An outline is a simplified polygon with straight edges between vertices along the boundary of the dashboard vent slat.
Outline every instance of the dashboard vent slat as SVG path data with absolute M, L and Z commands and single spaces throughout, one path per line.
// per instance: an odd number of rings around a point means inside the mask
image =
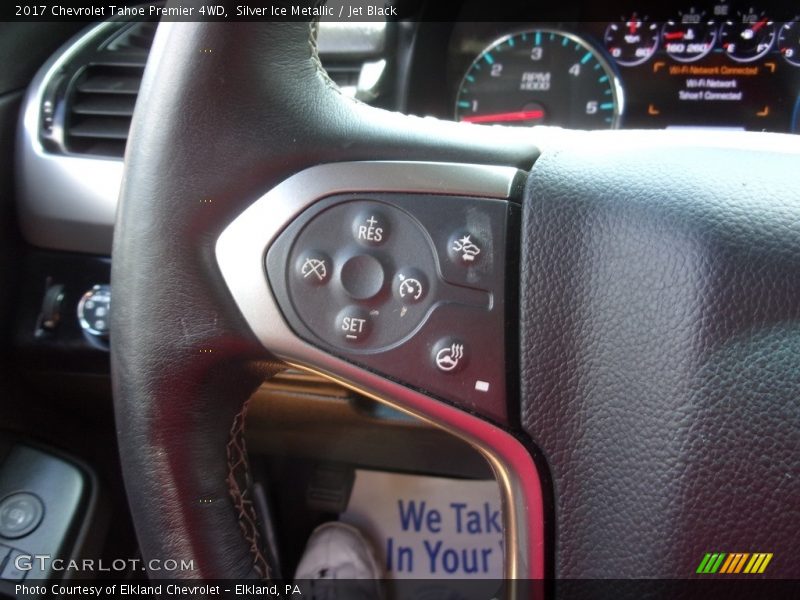
M 110 52 L 134 52 L 147 54 L 152 46 L 158 23 L 156 22 L 141 22 L 135 24 L 128 28 L 123 30 L 119 35 L 111 40 L 104 49 Z
M 111 65 L 93 64 L 83 69 L 73 81 L 66 95 L 66 123 L 64 131 L 64 143 L 67 150 L 72 153 L 97 155 L 119 158 L 123 156 L 135 104 L 143 73 L 144 66 Z
M 74 137 L 80 137 L 97 138 L 126 140 L 128 136 L 128 131 L 130 124 L 130 120 L 118 119 L 111 117 L 90 117 L 77 120 L 70 128 L 70 135 Z
M 136 95 L 98 95 L 79 95 L 72 107 L 72 112 L 76 114 L 89 115 L 122 116 L 132 117 L 136 99 Z
M 141 73 L 137 75 L 124 73 L 128 68 L 124 67 L 120 67 L 120 74 L 93 73 L 90 68 L 90 75 L 79 81 L 76 87 L 78 92 L 86 93 L 129 94 L 133 95 L 137 94 L 141 83 Z M 103 68 L 109 70 L 108 66 Z

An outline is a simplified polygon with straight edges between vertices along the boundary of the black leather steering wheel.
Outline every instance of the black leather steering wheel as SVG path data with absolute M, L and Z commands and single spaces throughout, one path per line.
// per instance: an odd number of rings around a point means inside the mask
M 536 453 L 546 522 L 535 563 L 542 565 L 514 577 L 692 577 L 704 551 L 774 553 L 768 576 L 799 577 L 796 542 L 800 527 L 800 327 L 800 192 L 795 173 L 800 160 L 800 144 L 791 136 L 756 134 L 678 134 L 652 131 L 594 133 L 473 126 L 405 116 L 371 108 L 342 96 L 320 67 L 309 23 L 170 23 L 160 27 L 146 72 L 131 132 L 113 251 L 112 284 L 115 290 L 112 359 L 116 416 L 125 480 L 143 557 L 194 560 L 195 569 L 180 576 L 211 578 L 270 577 L 247 487 L 247 459 L 240 440 L 248 396 L 288 358 L 255 334 L 218 266 L 217 243 L 222 231 L 258 198 L 309 166 L 348 161 L 423 161 L 511 167 L 530 172 L 522 199 L 519 313 L 519 415 L 512 415 L 508 430 Z M 305 364 L 349 385 L 350 376 L 330 365 Z

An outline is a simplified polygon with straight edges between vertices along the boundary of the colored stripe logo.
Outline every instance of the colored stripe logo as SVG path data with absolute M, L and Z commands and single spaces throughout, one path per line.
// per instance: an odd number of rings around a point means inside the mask
M 733 553 L 716 552 L 705 554 L 696 571 L 697 574 L 760 574 L 764 573 L 773 556 L 773 553 Z

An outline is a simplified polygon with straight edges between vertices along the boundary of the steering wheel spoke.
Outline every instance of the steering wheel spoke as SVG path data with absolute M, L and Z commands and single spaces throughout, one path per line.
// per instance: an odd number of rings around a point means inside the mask
M 160 26 L 150 56 L 130 134 L 123 187 L 115 234 L 112 280 L 115 291 L 112 355 L 121 452 L 137 530 L 145 556 L 177 556 L 195 559 L 195 570 L 179 574 L 186 577 L 269 576 L 240 506 L 229 478 L 231 430 L 252 390 L 268 374 L 273 356 L 311 369 L 442 425 L 481 448 L 498 472 L 506 508 L 506 535 L 511 549 L 505 570 L 512 577 L 542 577 L 544 568 L 541 489 L 535 465 L 526 447 L 504 428 L 371 372 L 364 362 L 358 367 L 297 336 L 274 301 L 264 262 L 267 249 L 282 228 L 322 196 L 356 191 L 431 194 L 503 201 L 519 188 L 518 168 L 529 168 L 538 153 L 526 132 L 501 129 L 480 136 L 464 125 L 398 115 L 370 108 L 341 95 L 320 68 L 308 23 L 168 23 Z M 487 377 L 472 382 L 470 394 L 494 397 L 489 413 L 495 420 L 506 420 L 502 359 L 491 366 L 498 374 L 483 391 Z M 385 163 L 343 178 L 343 168 L 323 163 L 350 161 L 409 161 L 450 163 L 447 169 L 422 164 L 392 173 Z M 463 298 L 490 306 L 487 291 L 471 290 Z M 320 168 L 298 188 L 296 177 L 310 167 Z M 501 307 L 481 319 L 490 327 Z M 462 255 L 476 252 L 462 239 Z M 499 240 L 495 261 L 505 260 Z M 424 283 L 432 285 L 437 275 L 432 270 Z

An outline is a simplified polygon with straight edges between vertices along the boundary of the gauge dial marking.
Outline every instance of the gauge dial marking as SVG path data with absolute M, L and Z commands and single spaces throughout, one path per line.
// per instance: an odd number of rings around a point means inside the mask
M 630 17 L 624 18 L 619 22 L 609 24 L 605 31 L 604 40 L 607 50 L 617 63 L 624 66 L 635 66 L 643 63 L 650 59 L 656 51 L 659 40 L 659 25 L 651 22 L 645 17 L 640 17 L 634 12 Z
M 503 122 L 526 121 L 531 120 L 539 120 L 543 119 L 545 114 L 543 110 L 530 110 L 526 111 L 518 111 L 502 113 L 487 114 L 472 116 L 466 116 L 460 119 L 465 122 L 478 123 Z
M 730 58 L 738 62 L 751 62 L 759 59 L 768 53 L 775 40 L 775 32 L 774 23 L 761 14 L 757 14 L 752 9 L 746 13 L 739 13 L 739 21 L 726 21 L 722 26 L 720 32 L 720 39 L 723 50 Z
M 699 60 L 712 51 L 717 39 L 717 25 L 711 20 L 707 19 L 704 12 L 696 12 L 693 7 L 689 12 L 680 14 L 679 20 L 670 20 L 665 23 L 662 30 L 661 37 L 664 43 L 664 48 L 668 55 L 677 61 L 687 63 Z
M 494 123 L 521 126 L 544 124 L 589 129 L 611 128 L 617 125 L 622 107 L 622 96 L 618 82 L 610 66 L 587 42 L 571 34 L 549 29 L 534 29 L 498 39 L 487 47 L 472 63 L 462 80 L 456 96 L 455 111 L 456 120 L 474 123 Z
M 800 66 L 800 22 L 796 21 L 792 21 L 784 24 L 780 29 L 778 36 L 777 46 L 779 51 L 787 62 L 795 66 Z

